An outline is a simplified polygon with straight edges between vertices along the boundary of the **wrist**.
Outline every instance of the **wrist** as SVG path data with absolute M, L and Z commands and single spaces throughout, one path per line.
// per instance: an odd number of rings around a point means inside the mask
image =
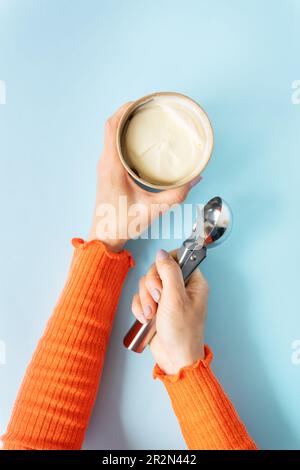
M 176 375 L 182 368 L 187 367 L 192 365 L 198 361 L 204 359 L 205 355 L 204 344 L 199 347 L 199 345 L 195 351 L 186 351 L 180 355 L 176 357 L 172 356 L 166 360 L 157 362 L 159 367 L 164 371 L 166 375 Z
M 104 240 L 100 239 L 99 240 L 107 246 L 109 250 L 116 253 L 120 253 L 124 248 L 125 242 L 115 240 L 111 240 L 105 239 Z
M 102 242 L 107 246 L 109 250 L 117 253 L 122 251 L 127 240 L 115 239 L 114 238 L 103 235 L 102 236 L 97 234 L 96 225 L 97 224 L 93 223 L 88 238 L 89 241 L 94 240 L 98 240 Z

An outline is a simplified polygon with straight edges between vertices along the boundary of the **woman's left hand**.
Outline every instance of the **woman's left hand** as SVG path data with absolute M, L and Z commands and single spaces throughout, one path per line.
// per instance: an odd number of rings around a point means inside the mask
M 116 143 L 116 135 L 119 122 L 123 114 L 131 103 L 125 103 L 106 123 L 105 128 L 104 149 L 97 168 L 97 189 L 95 209 L 89 239 L 100 239 L 112 250 L 118 252 L 122 250 L 124 245 L 129 239 L 139 236 L 153 221 L 158 215 L 166 211 L 174 205 L 183 202 L 191 188 L 202 179 L 198 177 L 190 183 L 175 189 L 171 189 L 155 193 L 147 191 L 138 186 L 126 171 L 119 158 Z

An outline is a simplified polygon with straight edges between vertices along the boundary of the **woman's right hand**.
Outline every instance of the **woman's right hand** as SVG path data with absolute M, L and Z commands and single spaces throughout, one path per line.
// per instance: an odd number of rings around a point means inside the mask
M 194 271 L 188 282 L 187 286 L 185 286 L 180 268 L 172 256 L 164 250 L 160 250 L 157 254 L 155 263 L 145 277 L 141 278 L 139 286 L 139 293 L 134 296 L 132 304 L 132 310 L 136 318 L 144 323 L 156 315 L 156 326 L 157 332 L 150 344 L 151 351 L 156 362 L 165 373 L 169 375 L 176 374 L 180 368 L 190 365 L 200 359 L 204 359 L 204 331 L 207 308 L 208 292 L 208 286 L 207 282 L 199 270 Z

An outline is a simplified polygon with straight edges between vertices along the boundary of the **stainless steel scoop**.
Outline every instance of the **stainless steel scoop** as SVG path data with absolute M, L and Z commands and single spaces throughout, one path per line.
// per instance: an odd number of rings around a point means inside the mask
M 226 202 L 219 197 L 215 197 L 210 200 L 198 214 L 197 218 L 194 224 L 192 232 L 189 238 L 185 240 L 177 252 L 177 260 L 181 269 L 185 283 L 187 283 L 188 279 L 192 273 L 206 257 L 207 249 L 223 241 L 229 234 L 232 223 L 232 217 L 230 209 Z M 152 339 L 156 332 L 156 320 L 154 316 L 149 322 L 143 324 L 137 320 L 130 329 L 124 338 L 123 343 L 126 348 L 135 352 L 141 353 Z

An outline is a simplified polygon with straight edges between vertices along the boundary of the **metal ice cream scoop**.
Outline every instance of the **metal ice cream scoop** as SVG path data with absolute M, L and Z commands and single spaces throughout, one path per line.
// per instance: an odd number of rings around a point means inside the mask
M 198 215 L 189 238 L 185 240 L 177 252 L 176 257 L 182 272 L 185 283 L 187 283 L 188 279 L 192 273 L 206 257 L 207 249 L 223 241 L 229 233 L 232 222 L 232 217 L 230 209 L 226 202 L 219 197 L 215 197 L 208 201 L 201 211 L 198 211 Z M 130 329 L 123 340 L 124 346 L 128 349 L 138 353 L 142 352 L 152 339 L 156 332 L 156 320 L 154 316 L 149 322 L 143 324 L 137 320 Z

